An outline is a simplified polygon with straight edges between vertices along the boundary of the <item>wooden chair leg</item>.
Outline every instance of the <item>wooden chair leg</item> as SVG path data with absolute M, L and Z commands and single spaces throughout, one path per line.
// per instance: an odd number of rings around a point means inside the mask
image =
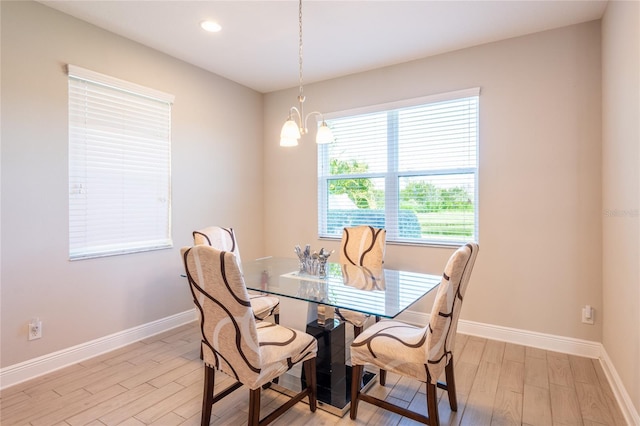
M 307 387 L 310 392 L 308 396 L 309 402 L 309 407 L 311 412 L 315 412 L 317 407 L 317 394 L 316 371 L 316 357 L 312 358 L 312 359 L 305 361 L 303 365 L 305 370 L 305 375 L 307 382 Z
M 279 324 L 279 314 L 274 314 L 274 320 L 275 324 Z M 279 377 L 275 377 L 277 378 L 273 379 L 273 383 L 278 384 L 279 382 Z
M 353 365 L 352 368 L 352 373 L 351 382 L 352 380 L 351 389 L 351 397 L 350 418 L 356 421 L 359 398 L 361 390 L 360 388 L 360 384 L 362 380 L 363 365 Z
M 203 400 L 201 420 L 201 426 L 208 426 L 210 423 L 211 414 L 212 410 L 214 389 L 215 379 L 215 369 L 209 366 L 205 365 L 205 374 L 203 396 Z
M 355 326 L 354 324 L 354 339 L 358 337 L 362 332 L 363 331 L 363 327 Z
M 379 372 L 379 382 L 381 386 L 385 386 L 386 384 L 386 370 L 380 369 Z
M 250 392 L 249 410 L 248 419 L 248 426 L 258 426 L 260 421 L 260 398 L 261 388 L 259 387 L 256 389 L 251 389 Z
M 426 393 L 428 414 L 429 424 L 431 426 L 440 426 L 439 419 L 438 407 L 437 396 L 437 386 L 427 381 L 426 386 Z
M 363 401 L 392 412 L 420 423 L 432 426 L 439 426 L 439 420 L 437 394 L 437 386 L 428 382 L 426 384 L 426 392 L 428 417 L 422 414 L 401 406 L 393 404 L 387 401 L 362 392 L 360 386 L 362 378 L 363 369 L 364 365 L 353 365 L 352 370 L 351 401 L 350 418 L 356 421 L 359 402 Z
M 455 382 L 453 363 L 453 359 L 450 359 L 449 363 L 446 365 L 445 370 L 447 386 L 447 390 L 450 407 L 453 412 L 457 411 L 457 400 Z

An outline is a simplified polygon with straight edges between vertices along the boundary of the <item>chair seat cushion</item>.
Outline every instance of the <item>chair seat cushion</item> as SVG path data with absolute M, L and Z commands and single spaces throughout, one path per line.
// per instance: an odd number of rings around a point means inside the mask
M 361 365 L 370 364 L 375 365 L 382 369 L 403 375 L 413 377 L 423 382 L 427 382 L 427 370 L 426 366 L 427 356 L 425 349 L 425 342 L 427 335 L 427 328 L 416 327 L 402 322 L 390 320 L 383 320 L 373 325 L 367 329 L 354 340 L 351 346 L 351 360 L 353 365 Z
M 371 315 L 353 311 L 342 309 L 336 309 L 335 311 L 339 318 L 346 322 L 351 324 L 357 327 L 363 327 L 366 322 L 371 316 Z
M 255 389 L 270 381 L 286 372 L 294 365 L 315 357 L 317 352 L 317 342 L 314 337 L 306 333 L 268 322 L 260 322 L 256 324 L 259 346 L 259 351 L 261 363 L 261 370 L 259 376 L 251 382 L 244 382 L 249 388 Z
M 273 314 L 279 314 L 279 299 L 276 297 L 260 294 L 249 294 L 249 297 L 254 315 L 257 319 L 262 320 Z

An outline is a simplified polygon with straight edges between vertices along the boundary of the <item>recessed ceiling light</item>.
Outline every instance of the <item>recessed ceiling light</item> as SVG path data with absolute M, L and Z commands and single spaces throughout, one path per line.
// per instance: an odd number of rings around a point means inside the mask
M 203 21 L 200 25 L 205 31 L 212 32 L 218 32 L 220 31 L 222 27 L 217 23 L 213 21 Z

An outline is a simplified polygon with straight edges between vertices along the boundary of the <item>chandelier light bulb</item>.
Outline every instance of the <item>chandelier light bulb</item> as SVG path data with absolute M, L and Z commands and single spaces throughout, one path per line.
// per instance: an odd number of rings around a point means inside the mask
M 321 125 L 318 127 L 316 135 L 316 144 L 328 144 L 334 142 L 334 137 L 331 129 L 327 126 L 326 122 L 322 121 Z

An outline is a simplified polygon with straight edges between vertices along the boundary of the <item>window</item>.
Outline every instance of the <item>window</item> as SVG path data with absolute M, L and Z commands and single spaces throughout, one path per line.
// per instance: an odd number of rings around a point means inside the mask
M 69 255 L 71 260 L 144 251 L 171 247 L 170 182 L 170 158 L 171 106 L 173 96 L 74 66 L 68 65 L 69 102 Z
M 460 91 L 328 116 L 327 123 L 333 131 L 336 141 L 332 144 L 318 146 L 319 236 L 324 237 L 340 237 L 343 227 L 366 224 L 386 228 L 388 242 L 440 245 L 456 244 L 477 238 L 477 161 L 479 88 Z

